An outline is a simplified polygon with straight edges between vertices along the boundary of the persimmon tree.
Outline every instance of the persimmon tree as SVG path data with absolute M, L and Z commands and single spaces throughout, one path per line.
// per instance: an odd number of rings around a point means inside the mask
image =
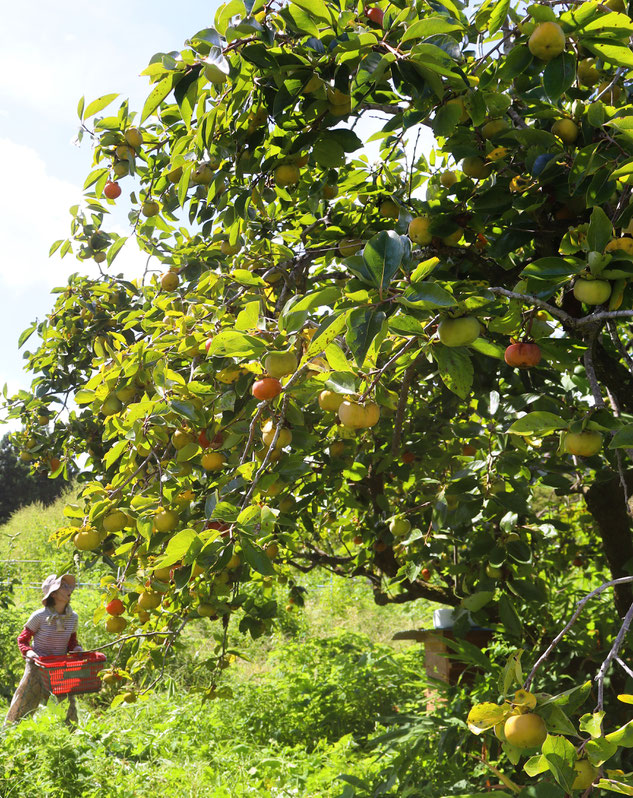
M 120 597 L 125 609 L 109 627 L 123 636 L 120 671 L 142 687 L 153 681 L 175 636 L 193 619 L 206 616 L 218 631 L 211 690 L 228 659 L 227 631 L 233 623 L 257 636 L 269 629 L 277 612 L 272 583 L 286 584 L 290 603 L 303 604 L 299 574 L 317 568 L 369 580 L 377 604 L 422 599 L 454 607 L 524 648 L 539 649 L 553 638 L 579 589 L 613 578 L 614 603 L 593 616 L 566 664 L 584 699 L 583 666 L 596 661 L 594 632 L 610 640 L 630 607 L 632 451 L 633 443 L 633 362 L 630 330 L 633 264 L 633 142 L 629 98 L 633 23 L 620 0 L 515 6 L 504 0 L 467 7 L 453 0 L 380 0 L 369 9 L 348 0 L 296 0 L 286 3 L 234 0 L 217 11 L 213 27 L 193 34 L 181 51 L 156 54 L 144 72 L 152 87 L 140 112 L 111 94 L 79 107 L 82 137 L 93 145 L 94 159 L 82 204 L 73 209 L 71 237 L 52 246 L 82 261 L 45 320 L 24 331 L 21 346 L 37 331 L 38 347 L 27 353 L 33 388 L 7 400 L 11 416 L 23 419 L 22 450 L 55 478 L 80 461 L 80 501 L 67 508 L 68 525 L 57 532 L 59 543 L 87 551 L 86 562 L 108 566 L 104 605 Z M 545 773 L 569 792 L 577 757 L 597 768 L 629 744 L 629 731 L 606 743 L 598 714 L 580 723 L 571 717 L 579 704 L 528 692 L 513 657 L 500 684 L 508 703 L 469 718 L 476 732 L 535 710 L 549 733 L 528 774 Z M 117 275 L 117 253 L 137 244 L 146 265 L 134 280 Z M 115 234 L 109 215 L 115 204 L 129 211 L 129 234 Z M 506 752 L 516 765 L 522 750 L 505 740 Z M 622 776 L 616 789 L 631 795 L 633 783 Z M 605 700 L 619 690 L 614 674 Z

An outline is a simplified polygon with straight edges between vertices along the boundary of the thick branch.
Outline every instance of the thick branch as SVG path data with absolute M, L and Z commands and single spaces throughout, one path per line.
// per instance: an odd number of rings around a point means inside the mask
M 400 584 L 401 589 L 398 593 L 391 595 L 386 593 L 377 585 L 373 585 L 374 597 L 374 601 L 377 605 L 382 606 L 389 604 L 400 604 L 419 599 L 425 599 L 429 601 L 455 607 L 459 605 L 460 600 L 448 589 L 419 580 L 412 582 L 406 580 Z
M 326 567 L 339 575 L 350 577 L 365 577 L 371 582 L 375 603 L 380 606 L 391 604 L 400 604 L 419 599 L 425 599 L 433 602 L 451 606 L 458 606 L 459 598 L 449 589 L 420 580 L 413 581 L 405 580 L 399 584 L 400 589 L 398 593 L 390 594 L 384 591 L 381 586 L 382 580 L 378 574 L 362 566 L 355 567 L 350 570 L 346 570 L 345 566 L 349 566 L 356 558 L 349 556 L 344 556 L 331 555 L 311 545 L 312 551 L 305 551 L 294 556 L 306 560 L 311 564 L 306 567 L 291 561 L 292 565 L 302 571 L 306 572 L 318 566 Z
M 625 501 L 625 496 L 619 475 L 614 473 L 610 478 L 594 482 L 584 493 L 587 508 L 595 520 L 602 543 L 603 550 L 611 573 L 615 580 L 629 576 L 624 566 L 633 558 L 633 538 L 631 532 L 631 520 Z M 628 584 L 615 584 L 615 607 L 620 617 L 624 617 L 633 599 L 631 588 Z M 629 496 L 633 487 L 633 474 L 629 473 L 625 475 Z

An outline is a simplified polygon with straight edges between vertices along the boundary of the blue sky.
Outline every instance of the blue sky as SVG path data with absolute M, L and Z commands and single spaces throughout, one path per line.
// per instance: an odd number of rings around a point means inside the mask
M 219 2 L 180 3 L 140 0 L 78 3 L 67 0 L 34 0 L 29 3 L 10 3 L 3 10 L 3 24 L 0 30 L 0 161 L 4 188 L 0 195 L 0 337 L 4 344 L 0 367 L 0 386 L 7 383 L 11 392 L 31 382 L 22 369 L 23 359 L 17 348 L 18 334 L 36 318 L 41 319 L 52 307 L 51 287 L 64 284 L 69 273 L 90 268 L 72 258 L 47 257 L 51 242 L 68 236 L 70 217 L 67 209 L 82 198 L 81 187 L 91 164 L 90 142 L 85 140 L 79 148 L 74 142 L 78 126 L 77 103 L 83 94 L 87 102 L 105 93 L 117 92 L 131 99 L 131 107 L 139 110 L 149 89 L 148 79 L 138 77 L 155 52 L 180 49 L 188 36 L 212 24 Z M 129 273 L 135 270 L 135 252 L 124 253 L 116 265 Z

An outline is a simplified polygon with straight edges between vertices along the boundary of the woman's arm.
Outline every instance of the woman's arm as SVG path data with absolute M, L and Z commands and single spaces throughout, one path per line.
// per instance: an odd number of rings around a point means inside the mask
M 19 649 L 23 657 L 26 658 L 28 653 L 31 652 L 35 653 L 30 645 L 29 645 L 34 633 L 26 625 L 20 634 L 17 639 Z

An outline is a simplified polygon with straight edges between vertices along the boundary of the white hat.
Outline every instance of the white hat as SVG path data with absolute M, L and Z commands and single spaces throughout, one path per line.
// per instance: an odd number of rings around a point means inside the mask
M 42 603 L 45 604 L 50 595 L 61 587 L 62 582 L 66 583 L 73 589 L 76 587 L 76 578 L 71 574 L 64 574 L 58 577 L 53 573 L 46 578 L 42 584 Z

